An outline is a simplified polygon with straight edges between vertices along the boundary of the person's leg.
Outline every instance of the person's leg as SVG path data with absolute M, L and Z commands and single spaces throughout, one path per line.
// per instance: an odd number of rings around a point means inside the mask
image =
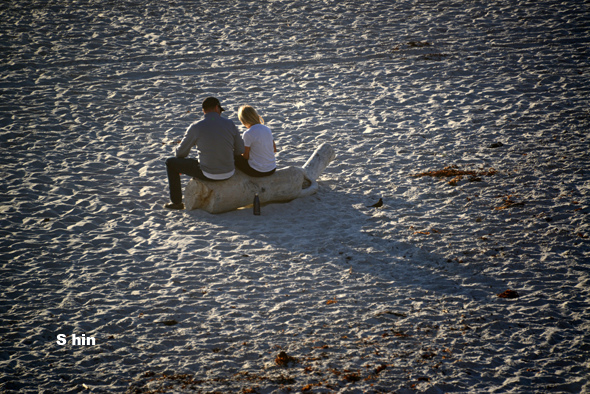
M 238 156 L 234 156 L 234 162 L 236 169 L 237 169 L 243 172 L 248 175 L 251 169 L 251 168 L 248 163 L 248 160 L 246 159 L 241 155 L 236 155 Z
M 263 172 L 256 172 L 259 174 L 256 176 L 261 177 L 269 176 L 275 173 L 276 172 L 276 168 L 272 170 L 271 171 L 262 173 Z
M 236 168 L 243 172 L 247 175 L 254 177 L 262 177 L 272 175 L 276 169 L 271 170 L 273 171 L 263 173 L 256 170 L 252 168 L 249 164 L 247 159 L 240 155 L 241 156 L 235 156 L 235 164 Z
M 166 160 L 166 164 L 170 191 L 170 199 L 173 204 L 182 204 L 182 191 L 180 174 L 184 174 L 202 179 L 206 179 L 201 170 L 197 159 L 185 158 L 170 158 Z

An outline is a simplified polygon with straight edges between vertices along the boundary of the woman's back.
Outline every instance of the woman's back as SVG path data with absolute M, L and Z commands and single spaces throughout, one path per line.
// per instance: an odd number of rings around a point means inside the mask
M 243 135 L 244 145 L 250 148 L 248 162 L 252 168 L 260 172 L 266 172 L 271 171 L 276 168 L 276 164 L 272 132 L 268 127 L 262 124 L 254 124 Z

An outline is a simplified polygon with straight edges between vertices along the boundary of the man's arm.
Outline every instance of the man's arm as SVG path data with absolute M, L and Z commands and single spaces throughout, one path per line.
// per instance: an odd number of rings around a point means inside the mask
M 183 138 L 176 150 L 175 154 L 177 158 L 182 158 L 187 157 L 190 152 L 191 148 L 196 144 L 196 131 L 193 127 L 193 124 L 187 129 Z
M 237 128 L 234 123 L 234 155 L 236 156 L 244 153 L 245 149 L 244 142 Z

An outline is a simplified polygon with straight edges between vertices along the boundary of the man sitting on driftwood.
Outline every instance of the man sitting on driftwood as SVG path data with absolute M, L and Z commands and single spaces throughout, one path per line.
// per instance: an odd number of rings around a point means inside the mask
M 234 157 L 244 153 L 244 143 L 236 126 L 231 120 L 221 117 L 223 110 L 218 99 L 213 97 L 208 97 L 202 104 L 204 119 L 190 125 L 176 151 L 176 157 L 167 159 L 166 163 L 170 192 L 171 203 L 164 206 L 169 209 L 184 209 L 180 174 L 185 174 L 203 180 L 216 181 L 228 179 L 234 175 L 235 171 Z M 191 148 L 196 145 L 199 159 L 187 158 Z

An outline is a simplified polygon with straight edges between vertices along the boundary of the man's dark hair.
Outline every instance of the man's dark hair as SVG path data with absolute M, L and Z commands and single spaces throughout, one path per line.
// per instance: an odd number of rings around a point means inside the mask
M 223 111 L 224 111 L 218 99 L 214 97 L 209 97 L 204 100 L 202 105 L 203 109 L 203 110 L 207 111 L 214 110 L 216 106 L 220 106 L 222 112 Z

